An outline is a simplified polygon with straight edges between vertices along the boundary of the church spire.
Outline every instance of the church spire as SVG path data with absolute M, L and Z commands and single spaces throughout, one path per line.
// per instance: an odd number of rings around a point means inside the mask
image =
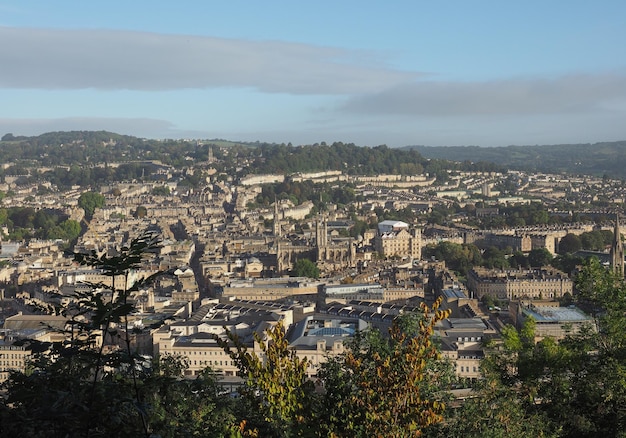
M 614 235 L 610 253 L 610 264 L 612 269 L 617 273 L 623 277 L 625 273 L 624 268 L 624 248 L 621 237 L 619 218 L 619 214 L 616 214 L 616 217 L 614 231 Z
M 275 196 L 274 209 L 274 215 L 273 230 L 273 234 L 275 238 L 281 237 L 281 225 L 279 217 L 279 212 L 278 201 L 276 197 Z

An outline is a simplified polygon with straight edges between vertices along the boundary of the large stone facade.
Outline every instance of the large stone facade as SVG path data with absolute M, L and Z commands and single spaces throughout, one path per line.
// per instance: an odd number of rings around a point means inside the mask
M 479 299 L 486 295 L 501 299 L 531 298 L 538 299 L 553 299 L 562 297 L 566 293 L 573 294 L 573 282 L 566 274 L 555 269 L 517 270 L 508 270 L 504 271 L 479 268 L 474 268 L 467 274 L 467 287 Z

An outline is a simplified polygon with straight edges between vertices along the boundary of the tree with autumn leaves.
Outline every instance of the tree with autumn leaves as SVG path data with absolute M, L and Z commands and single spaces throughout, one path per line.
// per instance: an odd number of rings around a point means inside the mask
M 362 436 L 409 437 L 420 436 L 424 428 L 441 421 L 446 407 L 445 396 L 438 390 L 451 381 L 453 374 L 451 368 L 445 366 L 446 362 L 440 361 L 439 351 L 432 338 L 435 324 L 449 316 L 449 311 L 439 310 L 439 300 L 430 308 L 423 304 L 421 314 L 400 317 L 395 320 L 389 330 L 389 336 L 383 336 L 380 331 L 374 330 L 358 333 L 353 340 L 348 342 L 347 352 L 342 356 L 330 359 L 322 368 L 320 375 L 325 384 L 325 392 L 323 396 L 322 411 L 329 436 Z
M 246 379 L 246 389 L 242 392 L 255 408 L 248 413 L 261 413 L 261 417 L 253 415 L 241 419 L 249 426 L 248 433 L 256 434 L 263 428 L 262 436 L 292 437 L 297 436 L 362 437 L 416 437 L 422 434 L 423 429 L 442 421 L 446 406 L 444 394 L 436 390 L 452 375 L 451 370 L 441 366 L 438 349 L 432 339 L 435 323 L 449 316 L 449 311 L 439 310 L 439 300 L 431 308 L 422 304 L 422 315 L 400 318 L 394 321 L 387 337 L 376 330 L 357 333 L 354 339 L 348 342 L 346 353 L 331 359 L 321 367 L 317 389 L 306 376 L 307 360 L 298 358 L 287 342 L 283 326 L 279 323 L 266 332 L 266 340 L 256 335 L 262 354 L 258 356 L 252 353 L 232 334 L 221 343 L 239 367 L 241 376 Z

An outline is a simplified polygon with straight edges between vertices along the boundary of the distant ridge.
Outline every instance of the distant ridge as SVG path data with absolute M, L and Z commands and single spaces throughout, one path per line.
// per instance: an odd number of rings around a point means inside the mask
M 536 172 L 603 176 L 626 180 L 626 141 L 574 144 L 489 147 L 467 146 L 408 146 L 401 148 L 388 148 L 383 145 L 370 148 L 340 143 L 299 146 L 253 142 L 236 142 L 223 139 L 185 140 L 162 140 L 139 138 L 106 131 L 60 131 L 46 133 L 36 136 L 16 136 L 12 134 L 4 134 L 0 140 L 0 163 L 29 161 L 34 162 L 42 160 L 48 165 L 67 165 L 75 163 L 143 160 L 148 159 L 174 163 L 185 163 L 185 156 L 200 159 L 205 156 L 208 145 L 223 146 L 242 146 L 248 148 L 265 147 L 276 148 L 281 152 L 291 151 L 285 156 L 280 156 L 280 160 L 289 159 L 284 163 L 283 170 L 294 167 L 293 171 L 302 171 L 291 164 L 292 159 L 307 160 L 301 155 L 306 147 L 318 155 L 325 150 L 332 155 L 339 150 L 348 151 L 349 156 L 337 156 L 331 164 L 323 160 L 315 166 L 317 170 L 327 170 L 337 165 L 351 160 L 356 162 L 365 150 L 370 150 L 373 160 L 379 160 L 384 155 L 393 156 L 393 149 L 399 152 L 397 159 L 404 163 L 420 164 L 427 171 L 431 170 L 427 160 L 440 160 L 465 163 L 486 163 L 481 166 L 469 166 L 473 168 L 509 169 Z M 268 167 L 270 155 L 266 152 L 263 169 L 256 170 L 277 171 Z M 407 161 L 408 156 L 399 157 L 412 151 L 420 156 L 413 156 Z M 381 171 L 371 168 L 371 172 Z
M 605 176 L 613 178 L 626 178 L 626 141 L 602 142 L 590 144 L 571 144 L 523 146 L 489 147 L 467 146 L 432 147 L 426 146 L 408 146 L 402 149 L 415 149 L 426 159 L 437 159 L 478 162 L 491 162 L 515 170 L 520 170 L 550 173 L 565 173 Z

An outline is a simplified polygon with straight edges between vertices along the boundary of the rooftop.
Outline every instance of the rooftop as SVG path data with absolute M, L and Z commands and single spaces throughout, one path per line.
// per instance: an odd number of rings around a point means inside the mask
M 531 316 L 539 323 L 560 322 L 578 322 L 591 320 L 591 317 L 587 315 L 579 309 L 575 307 L 559 307 L 537 306 L 533 306 L 522 309 L 526 315 Z

